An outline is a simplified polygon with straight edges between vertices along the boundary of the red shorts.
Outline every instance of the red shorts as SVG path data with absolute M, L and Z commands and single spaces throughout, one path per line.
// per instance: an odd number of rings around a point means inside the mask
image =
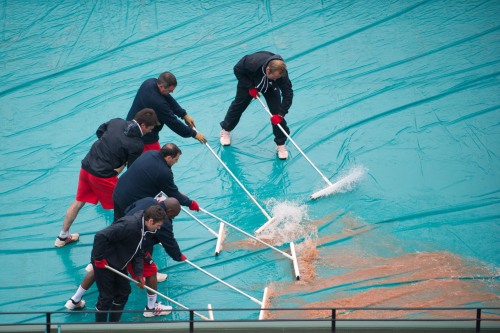
M 157 265 L 153 262 L 152 264 L 148 263 L 150 262 L 144 261 L 143 273 L 143 277 L 146 278 L 155 275 L 158 271 Z M 133 279 L 135 279 L 135 275 L 133 271 L 133 268 L 131 263 L 128 263 L 127 265 L 127 269 Z
M 160 151 L 161 147 L 158 141 L 157 142 L 149 144 L 144 144 L 144 146 L 143 153 L 147 151 L 152 150 Z
M 105 209 L 113 209 L 114 207 L 112 195 L 118 181 L 118 177 L 116 176 L 105 178 L 97 177 L 80 168 L 80 170 L 76 200 L 79 201 L 94 204 L 100 202 L 102 207 Z

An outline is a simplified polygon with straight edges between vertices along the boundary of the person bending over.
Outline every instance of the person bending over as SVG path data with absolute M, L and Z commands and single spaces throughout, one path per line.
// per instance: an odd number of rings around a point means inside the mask
M 151 233 L 147 234 L 144 244 L 144 263 L 143 275 L 145 279 L 145 284 L 154 290 L 158 290 L 158 282 L 162 282 L 167 278 L 166 274 L 158 273 L 158 268 L 152 259 L 153 247 L 156 244 L 161 244 L 169 256 L 176 261 L 182 261 L 186 259 L 186 256 L 182 254 L 173 232 L 173 220 L 179 213 L 181 208 L 177 199 L 173 198 L 160 198 L 159 202 L 153 198 L 149 197 L 138 200 L 126 209 L 126 216 L 132 215 L 141 210 L 145 210 L 152 206 L 159 206 L 165 210 L 167 216 L 161 228 L 155 233 Z M 70 310 L 84 309 L 86 303 L 83 296 L 87 290 L 91 287 L 94 282 L 94 271 L 90 270 L 73 296 L 66 302 L 65 307 Z M 143 315 L 147 317 L 162 316 L 167 315 L 171 312 L 172 308 L 161 304 L 161 302 L 157 302 L 157 295 L 149 290 L 147 292 L 147 303 Z M 127 269 L 133 278 L 135 278 L 132 265 L 128 264 Z M 158 280 L 158 274 L 161 274 L 162 281 Z
M 164 192 L 169 197 L 173 197 L 177 199 L 181 205 L 189 207 L 189 209 L 199 211 L 199 207 L 198 203 L 180 192 L 174 181 L 174 176 L 172 170 L 172 166 L 177 163 L 182 153 L 178 146 L 172 143 L 167 143 L 162 147 L 160 151 L 148 151 L 142 154 L 136 161 L 119 179 L 113 194 L 114 206 L 114 216 L 115 220 L 121 218 L 124 214 L 126 208 L 134 202 L 145 197 L 153 197 L 160 192 Z
M 277 152 L 279 159 L 288 159 L 288 153 L 285 145 L 287 137 L 276 125 L 280 124 L 287 134 L 291 133 L 284 118 L 292 104 L 293 96 L 292 84 L 288 76 L 286 64 L 281 56 L 267 51 L 261 51 L 242 57 L 234 67 L 234 73 L 238 82 L 237 84 L 236 95 L 227 112 L 224 119 L 220 124 L 222 128 L 220 135 L 220 143 L 224 146 L 228 146 L 231 144 L 230 133 L 238 124 L 243 113 L 251 102 L 252 98 L 256 98 L 263 94 L 272 115 L 271 120 L 274 139 L 277 146 Z
M 133 119 L 136 113 L 145 108 L 150 108 L 154 109 L 158 116 L 160 124 L 154 128 L 152 132 L 144 136 L 145 150 L 160 150 L 159 137 L 159 133 L 165 124 L 178 135 L 185 138 L 192 137 L 202 143 L 207 142 L 203 134 L 195 130 L 195 123 L 193 118 L 187 114 L 186 110 L 181 107 L 171 95 L 177 86 L 177 80 L 173 73 L 167 72 L 162 72 L 157 79 L 151 78 L 144 81 L 137 92 L 132 105 L 127 115 L 127 119 Z M 179 120 L 184 119 L 185 124 Z
M 130 216 L 126 216 L 104 229 L 96 233 L 91 254 L 91 260 L 93 267 L 95 280 L 99 293 L 97 302 L 95 307 L 97 311 L 95 315 L 96 322 L 118 322 L 127 303 L 131 288 L 128 280 L 112 271 L 107 269 L 107 265 L 126 275 L 127 271 L 127 264 L 131 263 L 135 278 L 139 287 L 144 288 L 143 266 L 144 258 L 143 238 L 149 233 L 154 233 L 160 229 L 166 217 L 165 210 L 158 206 L 153 206 L 143 211 L 139 211 Z
M 112 194 L 118 180 L 117 176 L 126 166 L 130 167 L 143 151 L 144 146 L 141 137 L 151 131 L 158 122 L 157 114 L 151 109 L 143 109 L 135 115 L 134 120 L 128 121 L 117 118 L 111 120 L 99 126 L 96 132 L 98 140 L 94 142 L 90 150 L 82 161 L 79 177 L 76 198 L 67 210 L 60 233 L 55 242 L 55 247 L 62 247 L 79 239 L 79 233 L 70 234 L 69 230 L 81 209 L 86 203 L 95 204 L 100 202 L 103 208 L 108 210 L 114 208 Z

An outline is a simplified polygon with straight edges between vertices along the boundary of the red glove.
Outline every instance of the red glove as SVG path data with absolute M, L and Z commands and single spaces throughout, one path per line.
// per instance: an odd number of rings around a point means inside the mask
M 258 97 L 260 97 L 260 95 L 257 89 L 255 88 L 250 88 L 249 91 L 249 95 L 255 99 Z
M 283 119 L 283 116 L 276 114 L 277 115 L 272 115 L 270 119 L 272 124 L 275 125 L 276 125 L 281 123 Z
M 192 202 L 190 206 L 189 207 L 190 210 L 194 210 L 199 211 L 200 209 L 200 208 L 197 202 L 193 200 L 192 201 Z
M 181 254 L 181 261 L 185 261 L 187 258 L 184 254 Z
M 138 276 L 134 279 L 137 281 L 137 286 L 142 289 L 144 289 L 145 281 L 144 277 L 142 276 Z
M 103 260 L 94 260 L 94 266 L 97 268 L 103 269 L 107 267 L 104 266 L 108 265 L 108 263 L 106 259 L 101 259 Z

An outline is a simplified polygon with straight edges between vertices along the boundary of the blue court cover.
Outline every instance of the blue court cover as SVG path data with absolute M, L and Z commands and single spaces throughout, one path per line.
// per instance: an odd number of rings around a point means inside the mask
M 112 212 L 93 205 L 84 206 L 70 230 L 81 234 L 79 242 L 60 248 L 53 247 L 66 211 L 75 196 L 80 163 L 94 141 L 96 127 L 114 117 L 125 118 L 140 83 L 169 70 L 179 79 L 173 96 L 189 112 L 215 152 L 262 207 L 279 221 L 263 231 L 262 239 L 287 254 L 294 241 L 302 279 L 296 282 L 290 258 L 228 226 L 221 254 L 214 257 L 216 237 L 184 211 L 174 221 L 174 232 L 183 252 L 193 263 L 243 292 L 239 293 L 190 265 L 171 260 L 159 246 L 153 254 L 161 272 L 169 274 L 167 281 L 159 284 L 159 291 L 189 308 L 260 308 L 259 304 L 242 293 L 261 301 L 267 286 L 270 307 L 437 307 L 499 306 L 500 138 L 500 2 L 495 0 L 351 1 L 228 0 L 214 1 L 100 1 L 41 1 L 3 1 L 0 5 L 0 109 L 1 113 L 0 182 L 0 311 L 61 311 L 84 277 L 95 233 L 112 223 Z M 222 147 L 219 142 L 220 124 L 237 90 L 232 68 L 242 56 L 261 50 L 279 54 L 286 60 L 295 95 L 287 119 L 293 140 L 318 170 L 314 168 L 290 141 L 287 145 L 291 157 L 284 162 L 277 158 L 268 115 L 260 103 L 253 101 L 232 133 L 232 146 Z M 208 148 L 191 138 L 181 138 L 165 127 L 161 133 L 160 143 L 175 142 L 183 151 L 180 161 L 173 168 L 178 188 L 208 211 L 251 235 L 268 220 Z M 133 287 L 126 310 L 142 310 L 146 304 L 145 291 Z M 216 312 L 216 319 L 258 319 L 258 311 Z M 56 322 L 92 322 L 95 316 L 73 312 L 54 316 Z M 44 317 L 0 315 L 0 323 L 44 321 Z M 192 214 L 218 233 L 219 221 L 201 212 Z M 98 294 L 95 284 L 84 296 L 88 309 L 93 310 Z M 310 201 L 310 195 L 328 186 L 328 182 L 336 185 L 329 195 Z M 267 312 L 266 318 L 293 318 L 295 311 Z M 326 318 L 330 312 L 319 310 L 301 313 L 304 318 Z M 124 321 L 147 321 L 140 312 L 124 314 Z M 187 313 L 174 313 L 158 320 L 187 319 Z M 433 312 L 436 317 L 461 317 L 465 313 Z M 363 317 L 367 313 L 341 312 L 339 318 Z M 398 313 L 401 318 L 420 315 L 403 311 Z

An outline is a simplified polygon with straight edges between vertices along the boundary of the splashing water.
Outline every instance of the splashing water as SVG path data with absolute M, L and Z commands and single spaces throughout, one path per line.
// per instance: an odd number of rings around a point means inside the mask
M 352 190 L 363 177 L 366 174 L 367 170 L 364 166 L 355 166 L 348 171 L 346 175 L 341 175 L 336 182 L 321 190 L 311 195 L 311 199 L 316 199 L 320 197 L 331 195 L 337 193 L 344 193 Z
M 275 220 L 272 224 L 267 227 L 259 234 L 259 238 L 273 245 L 278 246 L 306 236 L 311 231 L 307 224 L 303 223 L 304 221 L 308 219 L 307 210 L 307 205 L 289 201 L 279 202 L 275 200 L 271 200 L 268 204 L 268 206 L 272 206 L 272 214 Z

